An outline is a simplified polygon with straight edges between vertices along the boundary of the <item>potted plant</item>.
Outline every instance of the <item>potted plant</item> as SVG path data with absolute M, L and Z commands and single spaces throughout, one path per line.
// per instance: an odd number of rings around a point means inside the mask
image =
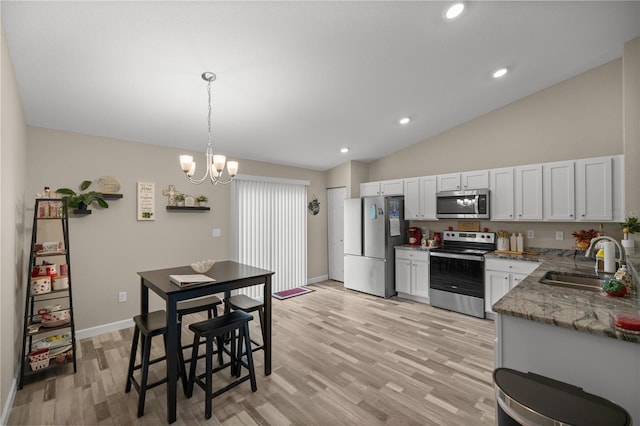
M 103 194 L 99 192 L 93 191 L 77 193 L 73 190 L 69 188 L 58 188 L 55 192 L 63 195 L 63 199 L 66 199 L 69 207 L 78 210 L 87 210 L 90 205 L 94 203 L 103 208 L 108 208 L 108 204 L 104 199 Z M 81 183 L 79 187 L 81 192 L 87 190 L 92 183 L 93 182 L 86 180 Z
M 583 250 L 587 249 L 592 239 L 596 237 L 599 233 L 594 229 L 585 230 L 575 231 L 571 232 L 576 241 L 576 248 Z
M 197 202 L 199 207 L 205 207 L 207 206 L 208 198 L 204 195 L 199 195 L 196 199 Z
M 185 198 L 185 194 L 179 193 L 175 196 L 175 200 L 176 202 L 178 207 L 184 207 Z
M 622 229 L 623 233 L 623 237 L 622 244 L 625 248 L 634 248 L 634 240 L 629 238 L 629 234 L 633 234 L 640 231 L 640 224 L 637 217 L 628 217 L 625 222 L 621 223 L 620 225 Z

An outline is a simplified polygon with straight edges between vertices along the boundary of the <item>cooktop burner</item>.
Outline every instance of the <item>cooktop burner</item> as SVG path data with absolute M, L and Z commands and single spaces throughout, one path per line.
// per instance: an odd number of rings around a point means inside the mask
M 431 252 L 449 253 L 460 254 L 475 255 L 482 256 L 494 250 L 484 249 L 460 248 L 439 247 L 441 248 L 430 249 Z

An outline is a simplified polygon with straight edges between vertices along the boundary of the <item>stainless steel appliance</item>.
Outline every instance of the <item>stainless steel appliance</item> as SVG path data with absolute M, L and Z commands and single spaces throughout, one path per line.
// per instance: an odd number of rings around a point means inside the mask
M 407 223 L 404 219 L 404 197 L 366 197 L 361 199 L 345 199 L 345 214 L 344 243 L 345 256 L 344 269 L 344 284 L 347 288 L 386 298 L 395 295 L 395 277 L 394 246 L 405 243 Z
M 444 231 L 441 248 L 430 250 L 430 305 L 481 318 L 485 318 L 484 301 L 485 290 L 484 267 L 484 255 L 496 249 L 496 242 L 495 233 L 451 231 Z
M 482 190 L 456 191 L 441 191 L 436 194 L 436 214 L 437 218 L 456 219 L 490 219 L 490 210 L 489 189 Z

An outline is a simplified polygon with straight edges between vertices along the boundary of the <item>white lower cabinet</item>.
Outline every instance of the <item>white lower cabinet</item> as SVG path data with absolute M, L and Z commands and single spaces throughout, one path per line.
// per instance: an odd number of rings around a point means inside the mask
M 399 296 L 414 300 L 429 303 L 429 255 L 428 251 L 424 251 L 409 249 L 396 249 L 395 269 L 396 289 Z
M 485 312 L 493 314 L 492 306 L 510 290 L 516 286 L 539 266 L 538 262 L 498 259 L 487 259 L 485 263 Z

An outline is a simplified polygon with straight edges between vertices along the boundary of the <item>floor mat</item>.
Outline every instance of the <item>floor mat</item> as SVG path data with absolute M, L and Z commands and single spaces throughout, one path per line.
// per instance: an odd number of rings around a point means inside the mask
M 272 294 L 273 297 L 277 299 L 282 300 L 301 295 L 314 291 L 306 287 L 298 287 L 295 288 L 278 292 Z

